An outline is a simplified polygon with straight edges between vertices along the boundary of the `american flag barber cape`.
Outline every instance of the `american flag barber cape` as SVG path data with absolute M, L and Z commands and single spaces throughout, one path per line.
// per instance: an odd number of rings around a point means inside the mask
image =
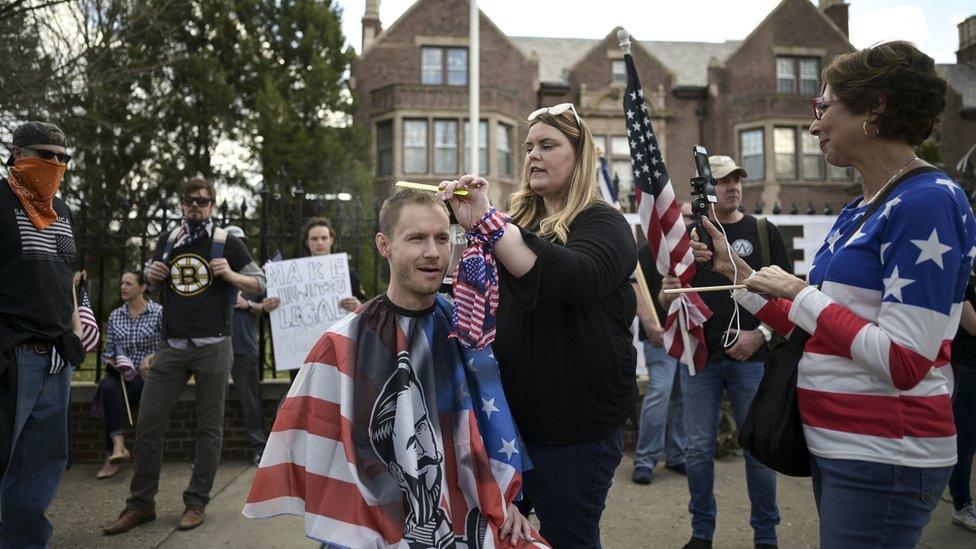
M 404 311 L 380 295 L 330 328 L 310 351 L 278 414 L 243 512 L 248 518 L 264 518 L 284 514 L 304 515 L 306 536 L 331 546 L 355 548 L 490 548 L 510 545 L 497 536 L 510 504 L 521 491 L 521 473 L 529 464 L 502 390 L 498 369 L 490 349 L 474 351 L 449 338 L 452 311 L 450 303 L 439 295 L 432 310 L 421 312 Z M 520 543 L 519 547 L 548 547 L 534 531 L 536 541 Z
M 658 270 L 662 275 L 679 277 L 683 287 L 688 287 L 697 270 L 680 209 L 650 119 L 643 92 L 632 56 L 626 52 L 627 89 L 623 99 L 638 206 L 638 214 Z M 704 369 L 708 354 L 705 342 L 704 323 L 711 315 L 711 311 L 696 293 L 679 294 L 671 304 L 665 324 L 664 344 L 670 356 L 677 358 L 687 365 L 692 375 Z

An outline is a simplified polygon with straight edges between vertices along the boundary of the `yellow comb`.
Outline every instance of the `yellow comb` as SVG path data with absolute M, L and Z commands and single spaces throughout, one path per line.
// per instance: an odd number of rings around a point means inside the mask
M 395 186 L 405 188 L 424 190 L 434 192 L 439 192 L 440 190 L 437 185 L 403 181 L 397 181 Z M 453 192 L 454 195 L 461 196 L 466 196 L 470 193 L 464 189 L 458 189 Z

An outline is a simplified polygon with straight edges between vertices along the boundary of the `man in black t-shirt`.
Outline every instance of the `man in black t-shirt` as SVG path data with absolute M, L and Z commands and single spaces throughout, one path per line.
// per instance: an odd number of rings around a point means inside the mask
M 155 499 L 163 455 L 163 439 L 170 414 L 191 374 L 194 378 L 198 425 L 195 461 L 189 485 L 183 494 L 185 509 L 178 525 L 179 529 L 191 529 L 202 524 L 222 449 L 224 403 L 232 361 L 231 335 L 233 314 L 232 307 L 238 291 L 257 294 L 265 290 L 265 275 L 253 261 L 241 240 L 214 225 L 210 218 L 216 195 L 213 185 L 203 178 L 194 178 L 181 185 L 180 192 L 183 219 L 180 228 L 162 234 L 146 276 L 152 287 L 158 289 L 163 307 L 163 336 L 144 388 L 140 406 L 134 455 L 134 470 L 130 488 L 131 494 L 120 516 L 102 529 L 105 534 L 118 534 L 155 519 Z
M 713 314 L 704 327 L 709 355 L 704 370 L 693 374 L 682 364 L 680 378 L 687 440 L 685 467 L 689 486 L 693 536 L 685 549 L 710 548 L 715 527 L 716 507 L 714 496 L 714 463 L 722 393 L 727 392 L 737 425 L 742 425 L 763 374 L 763 363 L 767 356 L 766 343 L 771 338 L 771 331 L 745 310 L 738 307 L 739 322 L 733 321 L 737 306 L 727 292 L 702 292 L 700 295 Z M 791 273 L 792 268 L 782 236 L 775 226 L 738 211 L 742 201 L 741 180 L 748 175 L 730 156 L 709 156 L 711 170 L 716 182 L 717 202 L 711 219 L 721 223 L 734 250 L 752 267 L 757 270 L 768 263 L 777 265 Z M 746 451 L 746 477 L 752 509 L 751 520 L 756 548 L 777 545 L 776 527 L 780 520 L 775 498 L 776 480 L 775 472 L 759 463 Z M 728 279 L 700 266 L 691 286 L 698 287 L 730 284 Z M 663 283 L 664 288 L 678 287 L 677 280 L 668 276 Z M 662 302 L 669 305 L 673 298 L 661 295 Z
M 65 134 L 54 124 L 30 121 L 14 130 L 12 153 L 7 162 L 9 177 L 0 179 L 0 470 L 3 476 L 0 485 L 0 538 L 4 547 L 47 547 L 54 528 L 44 515 L 68 462 L 68 406 L 72 368 L 85 360 L 80 338 L 81 328 L 73 287 L 73 270 L 76 252 L 69 210 L 57 195 L 71 155 L 67 155 Z

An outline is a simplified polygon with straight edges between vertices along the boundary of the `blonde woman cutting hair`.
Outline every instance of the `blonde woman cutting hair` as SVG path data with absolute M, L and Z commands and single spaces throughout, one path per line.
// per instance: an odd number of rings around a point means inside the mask
M 599 523 L 614 471 L 621 458 L 621 429 L 633 406 L 635 392 L 634 370 L 636 358 L 629 328 L 636 311 L 636 297 L 628 281 L 636 266 L 637 248 L 628 223 L 618 211 L 598 199 L 596 188 L 596 156 L 590 131 L 571 103 L 537 110 L 529 115 L 523 175 L 519 190 L 511 196 L 511 219 L 490 206 L 487 180 L 468 175 L 459 180 L 442 182 L 442 198 L 448 199 L 459 223 L 488 244 L 499 265 L 500 293 L 494 351 L 500 365 L 505 392 L 535 467 L 524 474 L 524 491 L 539 516 L 542 535 L 556 548 L 600 547 Z M 456 188 L 468 189 L 468 196 L 453 197 Z

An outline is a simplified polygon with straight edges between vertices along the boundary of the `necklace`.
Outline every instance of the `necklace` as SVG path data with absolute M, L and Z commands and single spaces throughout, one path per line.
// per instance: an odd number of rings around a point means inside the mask
M 919 159 L 917 156 L 913 156 L 909 161 L 888 180 L 870 199 L 865 202 L 865 204 L 869 204 L 873 202 L 880 194 L 904 172 L 906 168 L 915 161 Z

